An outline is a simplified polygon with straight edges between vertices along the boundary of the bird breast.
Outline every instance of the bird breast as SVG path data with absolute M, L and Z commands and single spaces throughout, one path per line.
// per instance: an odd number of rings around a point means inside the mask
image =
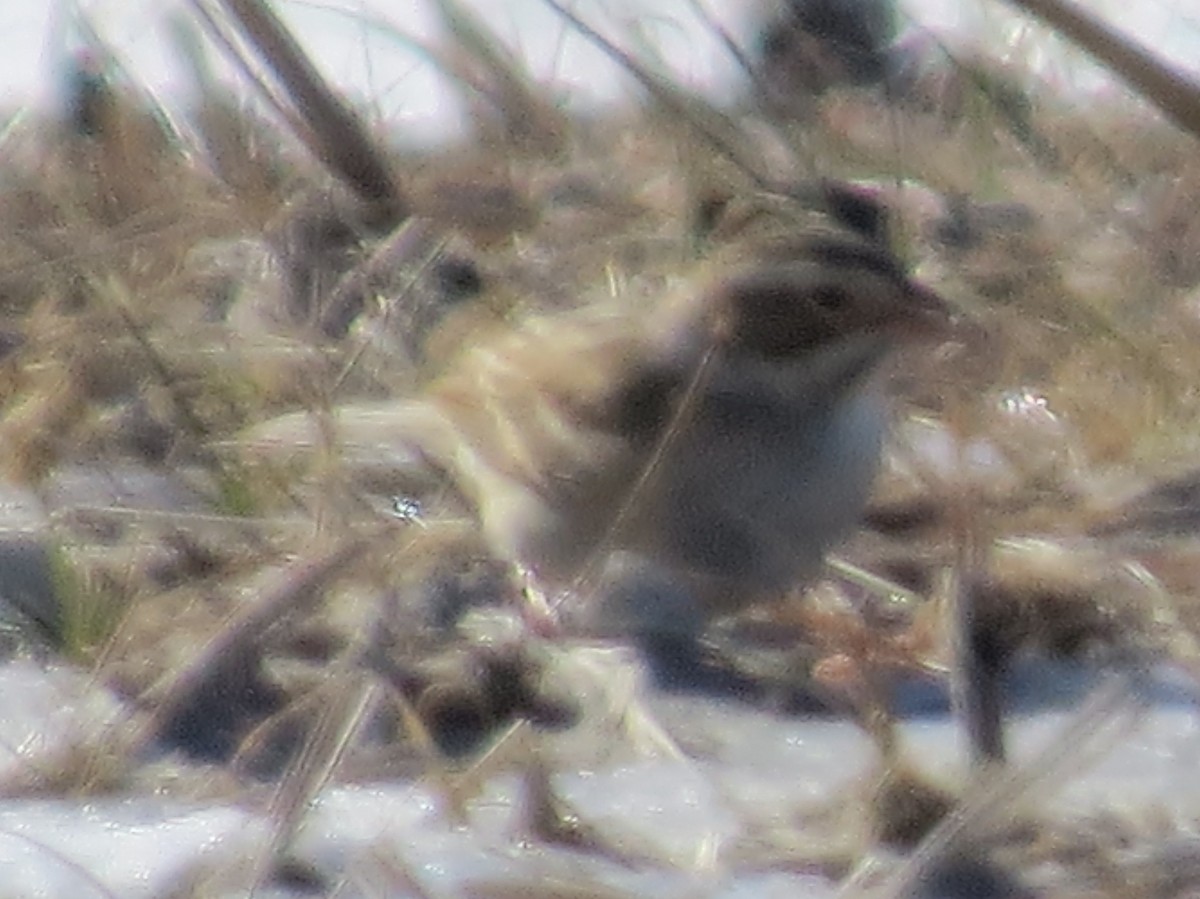
M 442 382 L 431 397 L 443 417 L 443 436 L 433 453 L 475 505 L 488 542 L 502 555 L 527 566 L 548 582 L 570 583 L 613 550 L 628 550 L 689 578 L 721 586 L 722 602 L 734 606 L 813 576 L 826 549 L 852 526 L 863 508 L 878 458 L 886 419 L 882 394 L 869 375 L 884 352 L 874 339 L 847 341 L 792 362 L 746 358 L 714 348 L 702 330 L 667 335 L 631 326 L 629 320 L 590 313 L 552 335 L 528 328 L 509 342 L 473 351 L 454 379 Z
M 730 359 L 720 364 L 665 449 L 660 469 L 617 542 L 625 549 L 646 553 L 714 588 L 724 611 L 731 611 L 773 592 L 780 592 L 814 577 L 826 551 L 856 523 L 867 501 L 880 455 L 887 417 L 885 398 L 874 369 L 883 349 L 866 343 L 831 347 L 812 358 L 768 371 Z

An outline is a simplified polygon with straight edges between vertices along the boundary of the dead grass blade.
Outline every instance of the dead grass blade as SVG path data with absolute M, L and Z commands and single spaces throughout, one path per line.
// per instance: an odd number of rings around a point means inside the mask
M 1035 792 L 1039 803 L 1044 803 L 1054 787 L 1064 785 L 1084 766 L 1111 747 L 1113 740 L 1133 728 L 1144 707 L 1133 692 L 1128 678 L 1114 677 L 1095 690 L 1069 724 L 1052 743 L 1024 763 L 993 774 L 968 795 L 961 805 L 944 820 L 878 890 L 862 892 L 854 882 L 841 894 L 845 897 L 865 896 L 871 899 L 913 899 L 925 895 L 921 890 L 944 865 L 971 853 L 1010 817 L 1016 807 L 1030 802 Z
M 1180 127 L 1200 138 L 1200 83 L 1158 57 L 1129 37 L 1108 25 L 1097 16 L 1069 0 L 1009 0 L 1012 4 L 1041 19 L 1057 31 L 1083 48 L 1110 70 L 1125 80 L 1160 109 Z
M 630 73 L 645 89 L 654 100 L 688 126 L 700 137 L 745 174 L 759 187 L 765 189 L 769 187 L 769 179 L 752 160 L 744 148 L 745 138 L 738 125 L 708 102 L 689 94 L 664 76 L 656 72 L 613 43 L 588 24 L 555 0 L 542 0 L 582 35 Z
M 393 226 L 408 217 L 409 206 L 382 151 L 363 126 L 358 117 L 325 81 L 295 38 L 262 0 L 220 0 L 219 4 L 237 24 L 247 41 L 255 47 L 284 89 L 296 112 L 310 129 L 309 141 L 302 132 L 297 135 L 322 162 L 335 174 L 374 212 Z M 212 18 L 200 0 L 193 0 L 192 6 L 212 31 Z M 244 61 L 239 60 L 241 68 L 248 68 Z
M 478 16 L 457 0 L 435 0 L 435 5 L 456 45 L 456 53 L 444 55 L 444 62 L 453 67 L 463 82 L 475 84 L 493 103 L 502 116 L 507 138 L 545 158 L 555 158 L 566 152 L 569 124 L 566 117 L 534 89 L 519 62 L 503 46 Z M 480 78 L 469 77 L 470 72 L 481 72 Z
M 166 688 L 153 713 L 137 730 L 128 743 L 133 752 L 157 737 L 172 718 L 190 703 L 198 693 L 208 688 L 213 672 L 219 671 L 228 660 L 247 653 L 264 632 L 286 616 L 300 612 L 315 602 L 323 590 L 366 552 L 373 542 L 370 538 L 347 539 L 314 561 L 305 560 L 284 573 L 278 583 L 245 608 L 201 650 L 192 663 L 178 673 Z

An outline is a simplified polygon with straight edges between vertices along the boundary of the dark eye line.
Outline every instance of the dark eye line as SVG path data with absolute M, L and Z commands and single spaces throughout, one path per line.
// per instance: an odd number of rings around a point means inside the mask
M 819 261 L 844 269 L 854 269 L 882 276 L 899 283 L 907 282 L 907 276 L 896 260 L 887 250 L 867 244 L 850 243 L 846 241 L 833 238 L 814 237 L 805 248 Z
M 811 293 L 811 298 L 817 307 L 824 310 L 834 311 L 846 304 L 848 297 L 846 290 L 839 284 L 825 284 L 815 288 Z

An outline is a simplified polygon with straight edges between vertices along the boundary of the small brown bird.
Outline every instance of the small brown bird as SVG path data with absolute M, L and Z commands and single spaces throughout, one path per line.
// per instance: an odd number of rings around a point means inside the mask
M 938 330 L 946 320 L 946 308 L 934 294 L 910 280 L 892 254 L 873 237 L 827 225 L 798 227 L 771 214 L 764 227 L 754 215 L 741 217 L 737 250 L 718 255 L 710 284 L 676 293 L 651 309 L 612 303 L 532 319 L 500 338 L 471 348 L 418 399 L 340 408 L 333 422 L 343 451 L 378 468 L 418 461 L 443 473 L 475 510 L 486 541 L 498 557 L 523 567 L 549 590 L 599 587 L 602 598 L 583 588 L 579 597 L 604 627 L 694 632 L 710 619 L 800 584 L 816 575 L 825 552 L 857 521 L 869 494 L 886 426 L 886 403 L 877 370 L 890 351 L 909 337 Z M 253 443 L 294 444 L 303 430 L 303 416 L 272 422 L 252 436 Z

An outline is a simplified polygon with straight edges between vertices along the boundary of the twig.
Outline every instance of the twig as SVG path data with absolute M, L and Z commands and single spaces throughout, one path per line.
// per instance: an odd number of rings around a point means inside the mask
M 1123 34 L 1077 4 L 1068 0 L 1008 0 L 1014 5 L 1041 19 L 1061 34 L 1077 44 L 1126 81 L 1153 103 L 1180 127 L 1200 138 L 1200 83 L 1167 63 L 1127 35 Z
M 390 228 L 408 217 L 409 207 L 382 152 L 363 127 L 358 117 L 326 83 L 295 38 L 263 0 L 218 0 L 219 5 L 235 20 L 246 38 L 266 61 L 288 95 L 296 113 L 305 120 L 313 139 L 310 149 L 348 185 L 357 197 L 387 220 Z M 192 0 L 192 7 L 202 11 L 202 0 Z M 212 19 L 200 12 L 207 25 Z

